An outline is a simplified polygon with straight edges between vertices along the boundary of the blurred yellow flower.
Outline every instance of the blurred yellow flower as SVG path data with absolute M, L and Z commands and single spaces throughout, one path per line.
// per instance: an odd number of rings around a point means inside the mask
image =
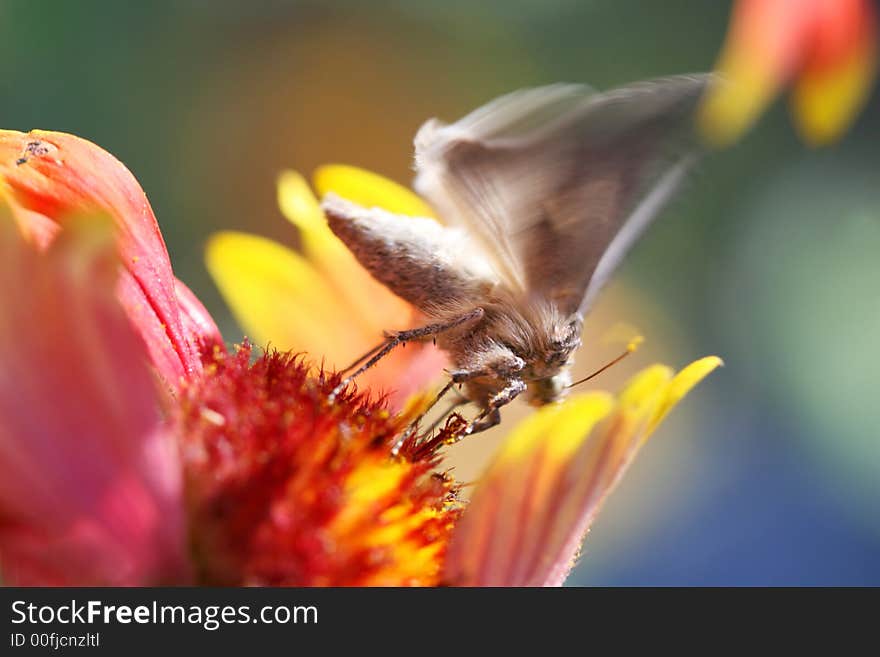
M 871 0 L 739 0 L 734 6 L 729 33 L 716 68 L 726 82 L 719 85 L 705 98 L 700 117 L 701 130 L 711 142 L 722 145 L 733 142 L 745 132 L 786 84 L 794 83 L 792 106 L 798 128 L 805 141 L 815 145 L 827 143 L 838 137 L 849 125 L 868 98 L 871 85 L 877 73 L 877 30 L 875 9 Z
M 305 352 L 314 358 L 323 358 L 327 369 L 343 368 L 383 340 L 383 331 L 410 328 L 418 323 L 419 312 L 374 280 L 330 230 L 318 202 L 305 179 L 298 172 L 286 171 L 279 177 L 278 200 L 282 213 L 300 232 L 302 253 L 262 237 L 238 232 L 222 232 L 213 236 L 206 247 L 206 266 L 238 321 L 256 344 L 270 344 L 281 351 Z M 329 165 L 318 168 L 313 179 L 319 195 L 332 191 L 369 207 L 377 204 L 391 211 L 417 216 L 433 217 L 433 213 L 421 199 L 407 189 L 380 176 L 351 166 Z M 391 405 L 398 409 L 409 396 L 438 376 L 446 359 L 433 345 L 413 344 L 395 351 L 358 381 L 362 386 L 390 394 Z

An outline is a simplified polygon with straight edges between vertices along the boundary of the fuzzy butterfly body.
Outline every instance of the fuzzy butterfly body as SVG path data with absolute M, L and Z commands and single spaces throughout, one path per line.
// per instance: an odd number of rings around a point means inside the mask
M 425 314 L 429 325 L 391 335 L 361 371 L 401 342 L 432 337 L 448 353 L 454 367 L 450 383 L 463 383 L 466 397 L 483 409 L 472 430 L 481 430 L 500 421 L 499 408 L 524 392 L 535 405 L 560 400 L 570 383 L 569 370 L 578 347 L 584 315 L 627 251 L 672 197 L 700 151 L 692 130 L 693 112 L 711 77 L 703 75 L 657 79 L 598 94 L 581 85 L 557 85 L 520 91 L 498 98 L 451 125 L 430 119 L 416 134 L 416 190 L 432 204 L 444 222 L 395 215 L 378 208 L 364 208 L 329 193 L 322 202 L 330 227 L 374 277 Z

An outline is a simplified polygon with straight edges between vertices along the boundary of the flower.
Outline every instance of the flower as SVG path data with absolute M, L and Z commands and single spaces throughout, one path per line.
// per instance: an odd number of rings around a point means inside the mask
M 521 585 L 562 583 L 597 510 L 639 448 L 673 406 L 721 361 L 703 358 L 675 375 L 665 366 L 651 366 L 635 378 L 618 397 L 590 392 L 539 410 L 514 431 L 465 504 L 457 484 L 443 468 L 443 446 L 462 438 L 467 422 L 453 414 L 436 435 L 408 432 L 416 410 L 391 413 L 384 400 L 350 387 L 332 395 L 342 376 L 311 365 L 306 356 L 273 349 L 256 353 L 247 341 L 230 353 L 214 336 L 214 323 L 191 293 L 174 295 L 182 333 L 198 358 L 171 390 L 150 373 L 165 373 L 168 360 L 153 357 L 175 343 L 154 329 L 154 314 L 133 312 L 121 281 L 131 276 L 131 218 L 112 203 L 97 204 L 97 213 L 73 215 L 31 209 L 4 179 L 0 197 L 0 303 L 8 310 L 0 321 L 0 485 L 0 569 L 11 584 L 398 585 Z M 88 142 L 41 132 L 55 148 L 56 166 L 40 179 L 41 197 L 57 199 L 82 180 L 108 186 L 100 200 L 140 190 L 120 164 Z M 158 271 L 168 254 L 154 243 L 143 271 Z M 162 237 L 146 223 L 155 221 L 146 204 L 139 230 Z M 362 194 L 382 191 L 365 173 L 350 178 L 369 185 Z M 93 157 L 68 157 L 67 147 Z M 290 316 L 305 327 L 310 317 Z
M 198 373 L 201 366 L 198 347 L 201 342 L 222 342 L 219 331 L 207 312 L 185 285 L 174 277 L 165 244 L 144 192 L 130 172 L 113 156 L 84 139 L 58 132 L 33 131 L 28 133 L 2 130 L 0 134 L 0 187 L 12 216 L 31 241 L 44 249 L 67 223 L 79 216 L 98 213 L 108 216 L 114 224 L 119 258 L 124 265 L 117 283 L 117 294 L 133 325 L 143 338 L 156 371 L 169 387 L 175 389 L 186 379 Z
M 843 132 L 866 101 L 877 70 L 877 29 L 875 9 L 871 0 L 739 0 L 734 7 L 729 33 L 716 68 L 729 84 L 719 85 L 705 99 L 700 118 L 702 130 L 709 140 L 720 145 L 734 141 L 748 128 L 784 85 L 794 80 L 793 108 L 798 127 L 804 139 L 813 144 L 829 143 Z
M 325 367 L 343 368 L 383 341 L 384 330 L 405 329 L 419 324 L 419 312 L 374 280 L 330 230 L 317 200 L 301 174 L 288 170 L 279 177 L 278 193 L 279 205 L 285 217 L 298 228 L 303 250 L 301 254 L 260 236 L 228 231 L 213 236 L 206 249 L 206 261 L 209 272 L 241 325 L 257 344 L 271 344 L 279 349 L 322 356 Z M 351 166 L 329 165 L 317 169 L 314 182 L 319 194 L 333 191 L 370 206 L 378 204 L 397 212 L 417 216 L 434 216 L 429 207 L 420 198 L 402 186 L 380 176 Z M 412 344 L 391 354 L 379 365 L 364 374 L 360 386 L 389 393 L 391 406 L 399 409 L 411 395 L 438 376 L 446 360 L 432 345 Z

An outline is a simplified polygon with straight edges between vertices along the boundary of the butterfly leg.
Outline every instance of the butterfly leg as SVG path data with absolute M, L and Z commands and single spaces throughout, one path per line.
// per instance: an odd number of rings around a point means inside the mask
M 483 317 L 485 311 L 479 307 L 449 321 L 427 325 L 419 328 L 395 332 L 387 334 L 386 341 L 365 354 L 360 360 L 374 354 L 354 372 L 342 380 L 331 392 L 328 396 L 329 401 L 333 401 L 338 394 L 358 376 L 372 367 L 395 348 L 407 342 L 436 336 L 444 332 L 468 323 L 477 321 Z M 343 372 L 351 369 L 354 365 L 347 367 Z
M 501 422 L 500 408 L 514 400 L 516 397 L 527 389 L 525 382 L 517 378 L 510 380 L 502 390 L 490 398 L 487 405 L 471 423 L 464 435 L 470 435 L 484 431 L 497 425 Z
M 473 420 L 464 433 L 464 435 L 473 435 L 489 429 L 500 424 L 501 420 L 500 410 L 497 408 L 488 408 L 483 411 Z
M 433 400 L 428 406 L 422 414 L 422 416 L 428 413 L 452 388 L 455 383 L 451 378 L 450 380 L 440 391 Z
M 343 374 L 353 369 L 360 363 L 372 356 L 386 345 L 387 340 L 375 346 L 359 357 L 348 366 L 337 373 Z
M 456 382 L 451 379 L 439 392 L 425 410 L 420 413 L 416 418 L 412 420 L 406 429 L 392 447 L 392 455 L 397 455 L 401 447 L 406 441 L 415 436 L 418 431 L 418 424 L 433 407 L 452 389 Z M 432 423 L 427 429 L 421 432 L 422 436 L 427 436 L 432 433 L 443 420 L 456 408 L 464 404 L 469 403 L 468 399 L 460 396 L 460 393 L 454 392 L 459 395 L 459 399 L 456 400 L 441 413 Z
M 413 434 L 419 421 L 451 390 L 453 386 L 468 382 L 481 377 L 500 377 L 506 380 L 514 377 L 525 365 L 524 360 L 507 351 L 493 356 L 491 363 L 481 368 L 470 370 L 455 370 L 449 372 L 450 379 L 426 409 L 416 418 L 412 421 L 404 435 L 408 436 Z M 425 433 L 429 433 L 455 408 L 472 400 L 463 398 L 457 401 L 438 418 Z
M 435 430 L 440 423 L 445 419 L 457 408 L 465 404 L 469 403 L 470 400 L 463 398 L 459 398 L 449 405 L 428 428 L 425 433 L 428 434 Z
M 423 412 L 418 415 L 410 424 L 404 435 L 408 435 L 414 432 L 417 424 L 454 386 L 471 380 L 479 377 L 488 375 L 490 371 L 481 369 L 472 371 L 458 370 L 449 372 L 450 379 Z M 445 417 L 457 407 L 469 402 L 470 400 L 462 397 L 446 410 L 425 432 L 426 434 L 431 432 Z

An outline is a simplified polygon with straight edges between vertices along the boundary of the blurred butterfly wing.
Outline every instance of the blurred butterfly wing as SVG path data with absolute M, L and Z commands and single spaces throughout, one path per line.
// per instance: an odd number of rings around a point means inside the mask
M 485 251 L 504 282 L 514 290 L 553 301 L 565 313 L 583 312 L 638 236 L 671 198 L 698 149 L 692 130 L 692 114 L 710 76 L 682 76 L 635 84 L 601 94 L 579 85 L 559 85 L 523 91 L 500 98 L 452 125 L 429 121 L 416 136 L 417 190 L 432 202 L 446 220 L 463 225 Z
M 453 124 L 447 125 L 434 118 L 423 125 L 415 138 L 416 190 L 431 202 L 445 220 L 464 226 L 476 240 L 499 275 L 512 289 L 526 290 L 526 273 L 511 232 L 516 222 L 515 212 L 521 204 L 516 187 L 509 184 L 526 176 L 530 163 L 525 155 L 544 134 L 550 132 L 557 122 L 567 119 L 591 91 L 585 86 L 558 84 L 539 88 L 516 91 L 494 100 Z M 525 151 L 514 160 L 506 160 L 510 152 Z
M 681 158 L 666 171 L 648 193 L 627 217 L 620 229 L 610 242 L 595 267 L 580 301 L 577 311 L 581 316 L 585 315 L 601 289 L 609 279 L 631 247 L 670 200 L 681 185 L 688 171 L 697 159 L 695 153 Z

